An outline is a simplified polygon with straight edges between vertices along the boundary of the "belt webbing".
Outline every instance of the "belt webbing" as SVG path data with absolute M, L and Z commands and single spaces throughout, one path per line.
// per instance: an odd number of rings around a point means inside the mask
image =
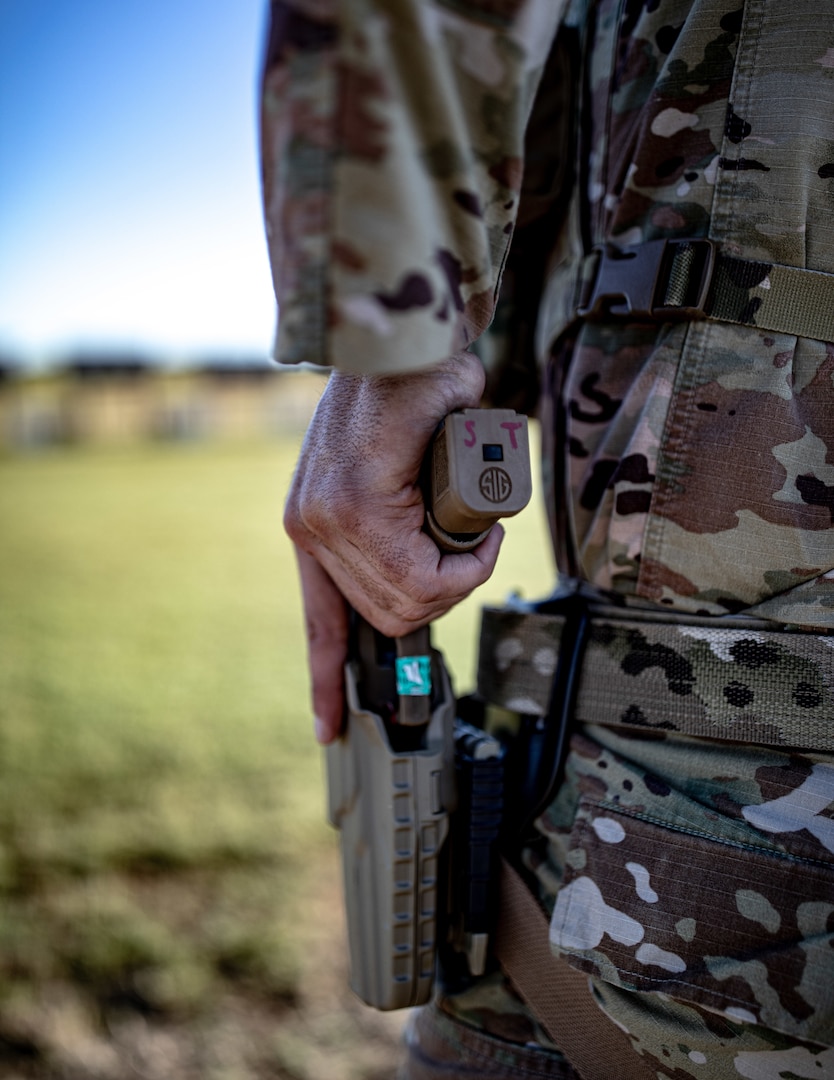
M 719 253 L 716 258 L 710 290 L 703 312 L 708 318 L 745 325 L 752 325 L 768 330 L 824 341 L 834 341 L 834 275 L 791 266 L 746 260 Z M 672 302 L 672 296 L 667 293 L 666 304 Z
M 552 953 L 549 948 L 549 929 L 547 917 L 515 870 L 505 860 L 501 869 L 501 904 L 494 944 L 495 955 L 509 979 L 554 1043 L 559 1047 L 582 1080 L 609 1080 L 626 1075 L 631 1080 L 654 1080 L 656 1074 L 633 1049 L 627 1035 L 610 1021 L 593 1000 L 588 976 L 572 968 L 565 959 Z
M 707 239 L 651 240 L 627 249 L 605 244 L 588 255 L 582 264 L 579 314 L 585 317 L 606 316 L 659 319 L 706 318 L 824 341 L 834 341 L 834 274 L 780 264 L 739 258 L 726 252 Z
M 590 627 L 579 679 L 574 714 L 576 722 L 671 732 L 715 739 L 834 752 L 834 636 L 754 628 L 717 626 L 717 620 L 678 622 L 645 618 L 632 611 L 591 607 Z M 515 712 L 539 716 L 547 715 L 565 618 L 560 615 L 490 608 L 483 610 L 478 675 L 478 694 L 487 702 Z

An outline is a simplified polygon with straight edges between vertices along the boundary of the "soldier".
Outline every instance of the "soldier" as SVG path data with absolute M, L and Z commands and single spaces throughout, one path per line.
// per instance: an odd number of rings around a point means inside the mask
M 441 615 L 490 575 L 501 542 L 499 525 L 472 555 L 441 555 L 425 533 L 417 473 L 434 426 L 449 410 L 485 401 L 537 411 L 543 426 L 545 488 L 560 575 L 588 582 L 622 609 L 611 618 L 591 610 L 565 777 L 536 822 L 537 842 L 518 852 L 550 926 L 539 945 L 584 974 L 601 1032 L 613 1025 L 628 1035 L 623 1058 L 596 1075 L 679 1077 L 834 1077 L 834 251 L 834 6 L 826 0 L 522 0 L 274 0 L 261 110 L 265 216 L 280 316 L 278 359 L 334 368 L 302 449 L 284 520 L 298 552 L 307 621 L 317 738 L 325 744 L 340 731 L 348 602 L 386 634 L 399 635 Z M 594 1075 L 594 1065 L 564 1051 L 537 1010 L 498 969 L 480 979 L 448 984 L 409 1028 L 406 1077 Z M 496 704 L 544 714 L 563 623 L 497 614 L 484 635 L 481 692 Z

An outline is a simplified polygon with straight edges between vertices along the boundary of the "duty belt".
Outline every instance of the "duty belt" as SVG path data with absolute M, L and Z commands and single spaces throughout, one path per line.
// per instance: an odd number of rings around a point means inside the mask
M 834 751 L 834 635 L 790 631 L 759 620 L 676 617 L 577 598 L 576 594 L 534 607 L 487 608 L 483 610 L 478 673 L 478 694 L 484 701 L 527 716 L 550 717 L 566 712 L 553 698 L 556 693 L 568 698 L 571 722 L 821 751 Z
M 599 245 L 582 261 L 576 312 L 582 318 L 620 317 L 668 320 L 706 318 L 824 341 L 834 341 L 834 274 L 774 263 L 737 258 L 708 239 L 660 239 L 621 249 L 612 244 Z

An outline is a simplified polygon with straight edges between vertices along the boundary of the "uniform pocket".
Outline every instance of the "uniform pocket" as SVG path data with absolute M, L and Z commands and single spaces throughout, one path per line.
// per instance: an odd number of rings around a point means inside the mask
M 564 883 L 557 895 L 550 928 L 551 945 L 575 966 L 624 989 L 659 992 L 717 1010 L 729 1018 L 759 1024 L 806 1039 L 830 1042 L 834 1025 L 834 871 L 833 863 L 800 854 L 779 853 L 667 824 L 653 817 L 585 796 L 580 802 L 571 835 Z

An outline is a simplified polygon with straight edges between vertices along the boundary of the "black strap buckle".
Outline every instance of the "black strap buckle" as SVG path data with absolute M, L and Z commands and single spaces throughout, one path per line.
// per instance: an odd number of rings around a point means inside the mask
M 615 317 L 661 320 L 689 319 L 704 316 L 715 260 L 715 244 L 707 239 L 661 239 L 622 249 L 610 244 L 597 246 L 588 258 L 591 274 L 585 283 L 577 310 L 579 316 L 587 319 Z

